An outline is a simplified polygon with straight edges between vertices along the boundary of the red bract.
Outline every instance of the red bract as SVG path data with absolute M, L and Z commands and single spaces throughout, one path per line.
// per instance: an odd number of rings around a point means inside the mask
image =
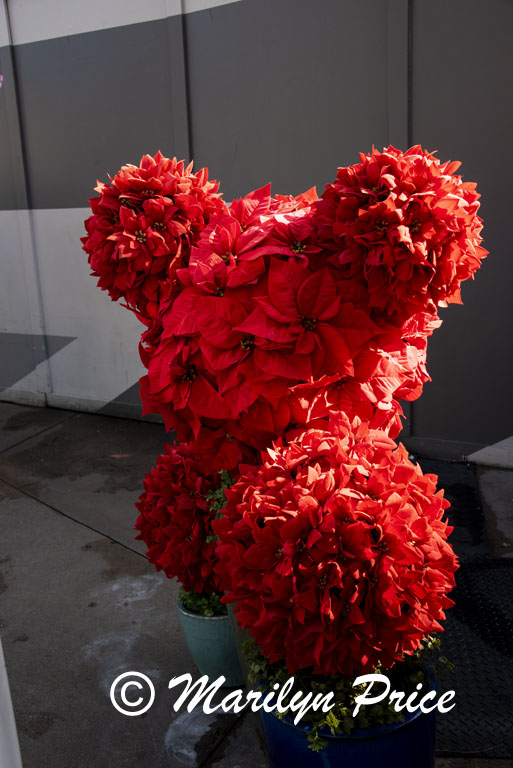
M 167 159 L 159 151 L 154 157 L 144 155 L 139 166 L 126 165 L 106 184 L 99 182 L 96 190 L 100 195 L 89 201 L 94 214 L 85 221 L 87 236 L 82 238 L 83 248 L 88 253 L 93 275 L 98 276 L 98 286 L 107 291 L 113 300 L 124 299 L 129 307 L 137 313 L 143 321 L 148 322 L 157 315 L 160 302 L 176 295 L 175 271 L 188 262 L 191 247 L 196 241 L 212 215 L 227 209 L 217 193 L 218 183 L 208 180 L 208 171 L 204 169 L 192 174 L 192 164 L 186 167 L 175 159 Z
M 321 675 L 365 673 L 379 663 L 388 668 L 404 654 L 411 654 L 429 632 L 440 631 L 445 609 L 453 603 L 446 595 L 453 587 L 457 561 L 446 537 L 452 529 L 442 519 L 448 504 L 436 490 L 434 475 L 423 475 L 419 467 L 409 461 L 404 447 L 396 447 L 384 433 L 369 431 L 365 425 L 350 427 L 349 422 L 341 419 L 324 430 L 307 430 L 284 444 L 279 443 L 262 454 L 262 466 L 242 468 L 242 478 L 227 492 L 227 504 L 223 517 L 212 524 L 220 540 L 216 551 L 220 561 L 217 568 L 227 593 L 224 601 L 235 604 L 237 617 L 272 663 L 283 659 L 291 673 L 305 667 Z
M 454 175 L 460 163 L 441 163 L 433 155 L 416 145 L 403 154 L 392 146 L 380 153 L 374 149 L 370 155 L 360 155 L 361 163 L 345 168 L 339 168 L 336 180 L 327 186 L 322 199 L 314 208 L 320 242 L 330 253 L 329 261 L 346 277 L 361 283 L 369 290 L 369 308 L 375 317 L 387 315 L 400 325 L 411 316 L 421 311 L 436 312 L 438 306 L 447 302 L 460 302 L 460 283 L 472 276 L 487 252 L 480 245 L 481 220 L 477 215 L 479 195 L 475 191 L 475 184 L 463 183 L 460 176 Z
M 175 446 L 165 445 L 165 452 L 157 460 L 157 465 L 145 476 L 144 491 L 137 505 L 140 514 L 134 527 L 140 532 L 137 538 L 142 539 L 148 548 L 147 556 L 158 570 L 163 570 L 169 578 L 177 577 L 186 590 L 208 595 L 219 589 L 218 578 L 214 571 L 214 565 L 216 560 L 213 541 L 207 542 L 207 537 L 212 535 L 211 524 L 214 514 L 209 511 L 206 495 L 217 487 L 212 478 L 202 474 L 188 446 L 182 444 Z

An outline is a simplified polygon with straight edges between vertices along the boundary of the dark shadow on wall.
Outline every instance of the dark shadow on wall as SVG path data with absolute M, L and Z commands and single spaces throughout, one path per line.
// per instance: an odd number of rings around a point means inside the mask
M 76 337 L 58 336 L 45 336 L 41 334 L 33 334 L 2 332 L 0 336 L 0 392 L 12 386 L 29 374 L 34 371 L 37 366 L 75 340 Z

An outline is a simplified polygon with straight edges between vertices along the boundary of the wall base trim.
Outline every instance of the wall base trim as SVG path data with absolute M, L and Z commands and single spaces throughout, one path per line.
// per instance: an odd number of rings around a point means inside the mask
M 401 434 L 397 439 L 405 445 L 410 452 L 422 458 L 442 459 L 452 461 L 467 461 L 467 457 L 472 453 L 484 447 L 483 444 L 464 441 L 455 441 L 438 438 L 419 437 L 419 436 L 401 438 Z
M 162 418 L 157 414 L 141 415 L 141 404 L 121 403 L 114 401 L 110 402 L 94 399 L 49 393 L 37 393 L 11 388 L 0 390 L 0 401 L 24 405 L 43 407 L 47 406 L 61 409 L 112 416 L 122 418 L 128 418 L 147 422 L 162 423 Z
M 35 392 L 12 388 L 0 388 L 0 401 L 15 403 L 32 406 L 39 406 L 39 407 L 47 405 L 46 398 L 46 394 L 42 392 Z

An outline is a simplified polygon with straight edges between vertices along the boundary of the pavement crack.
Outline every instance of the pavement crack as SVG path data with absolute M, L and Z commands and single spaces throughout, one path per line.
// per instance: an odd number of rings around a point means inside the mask
M 32 440 L 47 432 L 57 428 L 61 426 L 65 423 L 74 419 L 78 417 L 81 414 L 78 412 L 71 412 L 70 415 L 64 418 L 60 421 L 55 424 L 50 425 L 39 430 L 38 432 L 28 435 L 16 443 L 8 446 L 6 448 L 0 449 L 0 455 L 4 454 L 21 445 L 28 441 Z
M 109 535 L 95 527 L 87 524 L 46 502 L 28 491 L 22 486 L 18 486 L 5 478 L 4 476 L 0 475 L 0 480 L 6 485 L 40 504 L 53 512 L 62 516 L 82 527 L 94 532 L 103 537 L 146 560 L 148 560 L 147 556 L 116 538 Z

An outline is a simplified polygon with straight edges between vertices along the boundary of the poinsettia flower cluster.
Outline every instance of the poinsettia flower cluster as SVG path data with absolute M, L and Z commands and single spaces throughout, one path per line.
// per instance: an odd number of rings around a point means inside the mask
M 219 579 L 213 569 L 216 562 L 214 540 L 211 526 L 215 513 L 210 510 L 208 496 L 218 485 L 215 479 L 202 473 L 189 447 L 183 444 L 165 446 L 165 452 L 158 457 L 156 466 L 144 478 L 144 492 L 136 505 L 140 513 L 135 525 L 139 533 L 137 539 L 143 540 L 148 549 L 147 555 L 158 571 L 162 569 L 169 578 L 177 577 L 185 590 L 207 595 L 219 590 Z
M 262 454 L 262 465 L 244 467 L 239 481 L 226 491 L 227 503 L 223 517 L 212 524 L 218 538 L 218 570 L 227 593 L 223 601 L 235 604 L 237 618 L 271 662 L 284 660 L 290 672 L 307 668 L 320 675 L 365 673 L 380 663 L 386 667 L 419 648 L 421 639 L 431 632 L 441 630 L 446 608 L 453 604 L 447 594 L 453 587 L 457 560 L 446 538 L 452 529 L 442 518 L 448 504 L 436 489 L 436 476 L 423 475 L 419 467 L 409 461 L 404 447 L 398 447 L 382 432 L 370 431 L 367 426 L 339 419 L 339 423 L 302 432 L 286 442 L 279 441 Z
M 462 281 L 473 276 L 486 252 L 480 245 L 481 220 L 477 215 L 479 195 L 475 183 L 465 183 L 455 172 L 461 164 L 457 162 L 442 163 L 432 154 L 415 145 L 404 154 L 393 147 L 360 156 L 361 163 L 345 168 L 339 168 L 335 182 L 328 185 L 316 210 L 316 222 L 320 243 L 329 253 L 328 261 L 336 265 L 345 277 L 356 281 L 368 291 L 368 306 L 374 317 L 390 316 L 400 324 L 419 311 L 435 312 L 439 305 L 452 302 L 461 303 L 460 286 Z
M 218 182 L 208 180 L 208 170 L 202 169 L 196 173 L 192 173 L 192 163 L 186 167 L 183 161 L 166 158 L 159 151 L 155 156 L 143 155 L 139 166 L 126 165 L 107 183 L 99 182 L 95 189 L 100 195 L 89 200 L 93 213 L 85 222 L 87 236 L 82 238 L 83 248 L 88 254 L 93 275 L 99 277 L 98 286 L 107 291 L 112 300 L 124 299 L 128 307 L 136 312 L 146 325 L 157 317 L 161 303 L 174 296 L 177 288 L 175 277 L 177 269 L 187 263 L 191 247 L 196 241 L 212 215 L 224 211 L 226 207 L 217 191 Z

